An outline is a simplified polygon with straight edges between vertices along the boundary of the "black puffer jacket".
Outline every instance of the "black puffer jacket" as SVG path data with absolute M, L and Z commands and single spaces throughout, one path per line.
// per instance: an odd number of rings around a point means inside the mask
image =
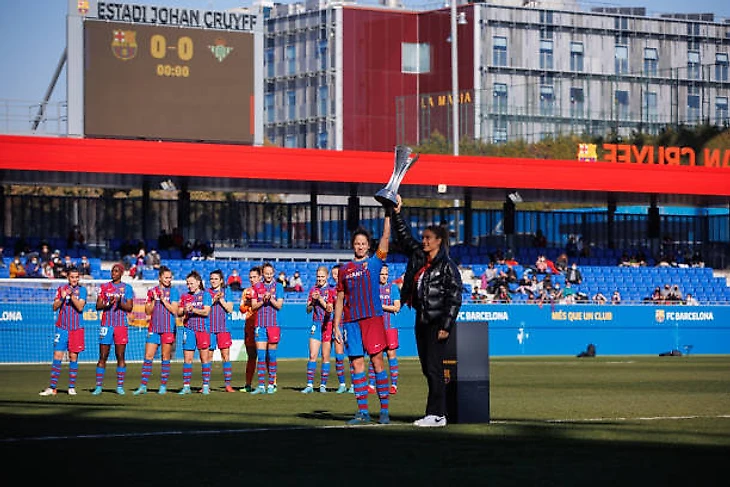
M 462 284 L 460 272 L 443 246 L 423 275 L 421 290 L 418 296 L 414 280 L 415 274 L 426 265 L 427 256 L 422 248 L 422 244 L 413 237 L 409 226 L 399 213 L 393 212 L 392 218 L 393 230 L 396 241 L 409 258 L 401 291 L 401 300 L 415 309 L 420 317 L 421 323 L 435 326 L 449 332 L 454 325 L 462 302 Z

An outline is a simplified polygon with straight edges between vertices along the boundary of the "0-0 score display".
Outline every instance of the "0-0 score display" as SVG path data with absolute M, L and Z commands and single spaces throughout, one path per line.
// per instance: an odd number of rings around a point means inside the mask
M 84 131 L 86 136 L 242 143 L 253 144 L 253 116 L 254 58 L 252 33 L 92 21 L 84 22 Z

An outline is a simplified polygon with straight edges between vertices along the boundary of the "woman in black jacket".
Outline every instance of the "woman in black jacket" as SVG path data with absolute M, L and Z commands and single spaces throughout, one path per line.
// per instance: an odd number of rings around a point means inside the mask
M 400 214 L 402 199 L 398 196 L 398 203 L 393 212 L 393 231 L 400 248 L 409 257 L 401 291 L 401 301 L 412 307 L 416 313 L 415 327 L 416 343 L 423 373 L 428 382 L 428 396 L 425 417 L 415 421 L 414 425 L 422 427 L 438 427 L 446 425 L 446 411 L 444 369 L 443 363 L 446 344 L 457 317 L 462 301 L 462 284 L 460 272 L 448 254 L 448 232 L 443 226 L 431 225 L 423 231 L 421 242 L 416 241 L 409 226 Z

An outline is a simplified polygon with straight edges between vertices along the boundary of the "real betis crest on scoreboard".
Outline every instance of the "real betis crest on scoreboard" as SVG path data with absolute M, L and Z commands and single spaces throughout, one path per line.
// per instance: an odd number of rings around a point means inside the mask
M 91 137 L 216 142 L 254 144 L 257 127 L 257 103 L 262 96 L 262 83 L 256 83 L 256 73 L 262 58 L 255 50 L 255 37 L 260 34 L 259 15 L 245 11 L 220 12 L 159 6 L 87 1 L 76 1 L 74 9 L 82 21 L 83 136 Z

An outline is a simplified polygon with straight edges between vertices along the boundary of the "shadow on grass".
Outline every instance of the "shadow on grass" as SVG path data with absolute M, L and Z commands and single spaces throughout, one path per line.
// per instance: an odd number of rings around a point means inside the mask
M 25 415 L 22 401 L 12 405 L 18 412 L 1 416 L 0 454 L 9 467 L 30 463 L 40 470 L 34 474 L 48 473 L 61 478 L 73 478 L 77 485 L 96 485 L 101 477 L 117 485 L 148 485 L 193 483 L 197 485 L 256 482 L 265 485 L 290 485 L 308 483 L 363 485 L 380 481 L 388 484 L 521 486 L 652 485 L 683 483 L 703 486 L 726 485 L 729 453 L 727 435 L 716 433 L 724 443 L 714 446 L 672 443 L 664 435 L 677 433 L 658 430 L 655 437 L 642 425 L 606 423 L 567 423 L 555 424 L 498 418 L 490 425 L 453 425 L 440 429 L 421 429 L 410 426 L 415 417 L 394 415 L 392 426 L 340 427 L 351 416 L 321 408 L 286 417 L 273 410 L 207 412 L 206 417 L 192 418 L 170 412 L 163 402 L 141 404 L 139 417 L 130 416 L 127 406 L 124 417 L 114 418 L 114 405 L 74 400 L 71 408 L 61 408 L 62 413 L 45 415 L 36 402 L 31 403 L 37 414 Z M 616 438 L 606 439 L 606 431 L 617 431 Z

